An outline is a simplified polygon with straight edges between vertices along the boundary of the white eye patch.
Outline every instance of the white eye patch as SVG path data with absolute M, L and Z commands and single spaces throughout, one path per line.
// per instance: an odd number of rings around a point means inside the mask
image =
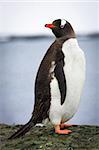
M 65 24 L 66 24 L 66 20 L 64 18 L 63 20 L 62 18 L 60 27 L 63 28 L 64 28 Z

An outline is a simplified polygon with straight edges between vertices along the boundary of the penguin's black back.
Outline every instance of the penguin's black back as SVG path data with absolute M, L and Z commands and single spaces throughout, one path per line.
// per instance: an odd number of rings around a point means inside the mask
M 66 94 L 66 81 L 63 69 L 64 65 L 64 55 L 62 51 L 62 47 L 63 43 L 69 38 L 64 37 L 63 39 L 59 39 L 54 42 L 50 47 L 46 53 L 41 63 L 37 73 L 35 84 L 35 102 L 33 114 L 34 118 L 36 118 L 37 122 L 38 123 L 43 122 L 41 121 L 49 117 L 49 111 L 51 99 L 51 89 L 50 85 L 52 78 L 52 76 L 49 70 L 50 70 L 52 62 L 55 62 L 56 68 L 55 66 L 54 74 L 58 82 L 60 91 L 61 93 L 61 105 L 64 102 Z

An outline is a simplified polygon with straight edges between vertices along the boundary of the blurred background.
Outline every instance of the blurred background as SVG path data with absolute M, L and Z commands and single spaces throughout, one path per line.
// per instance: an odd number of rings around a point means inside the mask
M 56 38 L 54 36 L 51 31 L 43 26 L 47 23 L 51 23 L 53 20 L 61 18 L 68 20 L 72 25 L 77 35 L 77 37 L 80 47 L 84 50 L 87 64 L 86 69 L 86 79 L 84 88 L 79 109 L 75 116 L 71 119 L 70 123 L 75 124 L 80 124 L 99 125 L 99 91 L 98 93 L 99 85 L 99 24 L 99 1 L 87 1 L 87 2 L 79 0 L 77 1 L 64 1 L 49 1 L 43 2 L 37 1 L 16 1 L 12 0 L 8 1 L 1 0 L 0 3 L 0 123 L 13 124 L 25 124 L 30 118 L 33 110 L 34 104 L 34 84 L 37 71 L 41 61 L 44 55 L 48 48 Z

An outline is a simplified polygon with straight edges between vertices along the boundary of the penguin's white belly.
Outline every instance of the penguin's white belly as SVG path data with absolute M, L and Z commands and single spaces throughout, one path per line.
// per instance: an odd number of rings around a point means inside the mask
M 52 123 L 55 124 L 60 124 L 61 122 L 65 122 L 69 120 L 69 119 L 73 117 L 73 116 L 76 112 L 78 108 L 82 91 L 83 85 L 85 78 L 85 60 L 83 51 L 80 49 L 76 40 L 77 39 L 70 39 L 64 43 L 62 49 L 63 52 L 65 57 L 64 59 L 65 63 L 64 70 L 66 80 L 66 84 L 67 88 L 66 97 L 64 102 L 61 106 L 61 97 L 58 85 L 57 78 L 56 80 L 55 76 L 51 83 L 51 103 L 49 116 Z

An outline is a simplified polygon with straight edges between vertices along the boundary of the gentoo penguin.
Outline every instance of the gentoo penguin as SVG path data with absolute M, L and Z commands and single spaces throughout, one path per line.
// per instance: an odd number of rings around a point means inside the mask
M 52 124 L 55 129 L 55 133 L 60 134 L 67 134 L 73 132 L 70 130 L 63 129 L 61 128 L 68 125 L 64 124 L 66 122 L 72 118 L 76 112 L 78 108 L 82 91 L 83 86 L 85 78 L 85 58 L 84 53 L 79 46 L 76 37 L 75 33 L 72 26 L 71 25 L 68 21 L 60 19 L 53 21 L 52 24 L 46 24 L 45 27 L 50 28 L 54 34 L 56 38 L 52 45 L 50 46 L 45 55 L 39 67 L 36 78 L 35 83 L 35 101 L 34 110 L 32 114 L 32 116 L 29 122 L 20 128 L 17 132 L 12 135 L 9 139 L 13 139 L 21 136 L 25 134 L 32 127 L 38 123 L 40 123 L 46 119 L 48 118 L 49 120 Z

